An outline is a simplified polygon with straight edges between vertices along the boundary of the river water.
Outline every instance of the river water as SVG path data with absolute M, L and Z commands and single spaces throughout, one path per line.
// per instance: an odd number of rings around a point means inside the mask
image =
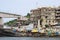
M 0 40 L 60 40 L 60 38 L 58 37 L 0 37 Z

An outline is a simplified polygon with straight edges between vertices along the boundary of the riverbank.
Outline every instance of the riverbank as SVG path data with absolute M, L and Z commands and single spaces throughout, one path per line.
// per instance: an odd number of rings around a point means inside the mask
M 37 32 L 33 33 L 35 32 L 16 32 L 18 31 L 14 32 L 10 30 L 0 29 L 0 37 L 60 37 L 60 35 L 56 35 L 50 34 L 52 35 L 46 35 L 46 33 L 41 33 Z

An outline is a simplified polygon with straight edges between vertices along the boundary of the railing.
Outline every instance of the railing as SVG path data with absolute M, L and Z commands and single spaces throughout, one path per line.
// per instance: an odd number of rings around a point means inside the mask
M 44 13 L 51 13 L 56 11 L 47 11 Z
M 56 16 L 60 16 L 60 14 L 56 14 Z
M 60 19 L 60 17 L 56 17 L 56 19 Z
M 60 13 L 60 11 L 56 11 L 56 13 Z

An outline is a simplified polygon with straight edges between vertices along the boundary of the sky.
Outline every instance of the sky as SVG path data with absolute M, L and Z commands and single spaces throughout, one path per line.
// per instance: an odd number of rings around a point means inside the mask
M 0 12 L 6 12 L 14 14 L 18 14 L 24 16 L 28 14 L 26 13 L 29 13 L 31 9 L 32 9 L 44 6 L 55 6 L 53 7 L 58 6 L 60 6 L 60 0 L 0 0 Z M 10 20 L 12 20 L 12 18 L 7 19 L 9 18 L 4 18 L 4 22 L 6 22 Z

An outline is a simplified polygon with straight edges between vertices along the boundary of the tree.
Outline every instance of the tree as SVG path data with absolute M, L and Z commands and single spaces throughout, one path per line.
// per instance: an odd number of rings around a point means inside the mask
M 30 18 L 30 14 L 28 12 L 26 16 L 28 18 Z
M 4 23 L 4 25 L 6 25 L 10 26 L 16 23 L 17 22 L 16 18 L 15 20 L 12 20 L 8 22 Z
M 48 28 L 50 26 L 46 24 L 45 27 Z

